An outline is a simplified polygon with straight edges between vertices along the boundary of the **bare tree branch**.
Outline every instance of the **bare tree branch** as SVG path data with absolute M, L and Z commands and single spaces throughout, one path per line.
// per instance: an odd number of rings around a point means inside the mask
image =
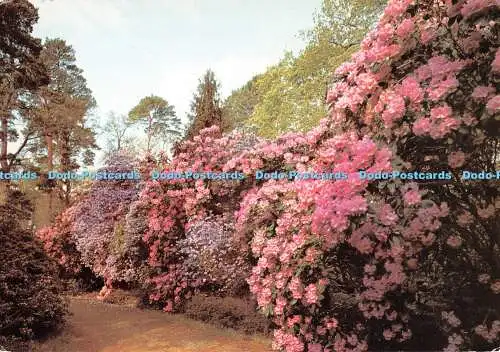
M 16 159 L 17 159 L 17 157 L 27 144 L 28 141 L 37 137 L 32 137 L 34 134 L 34 132 L 29 132 L 25 137 L 22 143 L 14 154 L 13 153 L 10 159 L 11 159 L 9 163 L 9 167 L 11 167 Z

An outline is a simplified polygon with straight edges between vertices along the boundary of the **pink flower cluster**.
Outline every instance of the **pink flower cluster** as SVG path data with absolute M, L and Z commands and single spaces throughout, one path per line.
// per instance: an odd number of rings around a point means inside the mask
M 44 249 L 49 256 L 58 262 L 63 272 L 63 276 L 73 275 L 82 269 L 81 256 L 76 247 L 76 244 L 72 236 L 72 227 L 75 220 L 75 207 L 69 207 L 58 216 L 51 227 L 45 227 L 38 230 L 36 234 L 38 238 L 43 242 Z
M 497 49 L 494 60 L 493 61 L 491 65 L 491 68 L 492 72 L 496 73 L 500 73 L 500 49 Z
M 413 130 L 416 135 L 423 135 L 427 134 L 436 139 L 442 138 L 460 125 L 459 121 L 453 118 L 452 110 L 448 105 L 444 104 L 444 105 L 435 107 L 431 109 L 429 117 L 423 117 L 419 119 L 415 122 L 413 126 Z
M 464 152 L 459 151 L 457 152 L 453 152 L 449 154 L 448 159 L 448 163 L 450 167 L 455 168 L 459 168 L 464 164 L 466 156 Z
M 459 318 L 457 318 L 453 311 L 449 312 L 442 312 L 442 317 L 451 327 L 456 328 L 460 326 L 461 324 L 461 322 Z
M 466 18 L 488 7 L 498 6 L 498 2 L 495 0 L 467 0 L 461 9 L 461 14 Z
M 485 325 L 481 324 L 481 325 L 476 326 L 474 330 L 476 334 L 480 336 L 484 339 L 489 342 L 492 342 L 498 340 L 500 336 L 500 320 L 496 320 L 491 323 L 491 327 L 489 328 Z
M 274 334 L 273 348 L 278 350 L 280 349 L 284 349 L 288 352 L 303 352 L 305 347 L 303 342 L 298 338 L 292 334 L 288 333 L 284 333 L 280 330 L 276 330 Z

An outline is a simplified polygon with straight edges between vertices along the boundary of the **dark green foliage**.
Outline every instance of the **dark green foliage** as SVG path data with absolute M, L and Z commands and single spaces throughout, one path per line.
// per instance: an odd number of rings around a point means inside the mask
M 191 104 L 191 112 L 189 116 L 190 124 L 186 134 L 186 139 L 191 139 L 198 134 L 200 130 L 210 127 L 214 125 L 221 126 L 222 124 L 222 111 L 219 93 L 219 85 L 212 70 L 207 70 L 204 76 L 199 83 L 198 89 Z
M 2 61 L 2 65 L 0 65 L 0 75 L 2 86 L 7 83 L 13 84 L 13 88 L 19 88 L 36 89 L 42 83 L 47 83 L 47 77 L 43 66 L 38 60 L 38 56 L 42 48 L 40 40 L 31 36 L 33 25 L 38 21 L 38 15 L 37 10 L 28 0 L 17 0 L 13 1 L 0 1 L 0 57 Z
M 56 279 L 57 271 L 55 262 L 48 258 L 39 242 L 35 240 L 26 225 L 31 209 L 29 203 L 20 191 L 8 191 L 6 204 L 0 206 L 0 242 L 2 246 L 2 259 L 0 263 L 0 336 L 8 338 L 16 338 L 27 339 L 39 337 L 44 335 L 64 322 L 64 317 L 67 312 L 66 303 L 58 294 L 61 288 L 59 281 Z
M 271 329 L 271 323 L 261 314 L 257 310 L 255 302 L 250 300 L 232 297 L 212 297 L 199 294 L 194 296 L 186 305 L 186 315 L 190 318 L 207 322 L 221 327 L 230 328 L 248 333 L 269 333 Z

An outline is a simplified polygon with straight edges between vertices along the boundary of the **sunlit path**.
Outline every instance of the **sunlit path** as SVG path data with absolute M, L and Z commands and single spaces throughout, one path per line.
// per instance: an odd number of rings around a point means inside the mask
M 248 336 L 228 330 L 219 329 L 205 324 L 190 320 L 178 315 L 170 315 L 159 311 L 141 310 L 134 308 L 103 303 L 86 299 L 71 298 L 70 310 L 74 314 L 69 317 L 68 327 L 63 334 L 46 341 L 37 348 L 36 352 L 65 352 L 69 351 L 82 352 L 185 352 L 236 352 L 240 351 L 257 352 L 271 351 L 270 342 L 264 338 Z

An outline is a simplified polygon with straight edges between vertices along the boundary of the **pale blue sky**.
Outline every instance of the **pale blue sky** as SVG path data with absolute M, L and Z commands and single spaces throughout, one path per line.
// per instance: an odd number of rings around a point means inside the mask
M 161 96 L 174 106 L 177 114 L 184 121 L 199 80 L 208 67 L 212 69 L 221 84 L 221 94 L 225 99 L 233 90 L 242 86 L 256 74 L 264 72 L 268 66 L 278 63 L 286 50 L 299 51 L 305 44 L 298 33 L 313 26 L 313 13 L 321 6 L 321 0 L 32 0 L 39 10 L 39 20 L 33 33 L 39 38 L 62 38 L 76 50 L 77 64 L 82 69 L 99 107 L 96 113 L 98 119 L 106 119 L 110 110 L 125 114 L 145 96 L 152 94 Z M 95 167 L 102 165 L 102 152 L 97 152 Z M 105 146 L 104 136 L 99 135 L 97 141 L 101 148 Z M 137 140 L 138 145 L 144 144 L 142 140 Z
M 77 64 L 82 68 L 103 115 L 110 110 L 125 114 L 145 95 L 154 94 L 162 96 L 175 106 L 179 116 L 184 119 L 199 78 L 208 67 L 212 68 L 221 83 L 223 97 L 247 82 L 252 76 L 265 70 L 267 66 L 277 63 L 285 50 L 299 50 L 305 43 L 297 36 L 298 32 L 311 26 L 314 12 L 321 5 L 321 0 L 51 0 L 33 0 L 39 10 L 39 21 L 34 33 L 39 37 L 60 37 L 73 46 L 77 55 Z

